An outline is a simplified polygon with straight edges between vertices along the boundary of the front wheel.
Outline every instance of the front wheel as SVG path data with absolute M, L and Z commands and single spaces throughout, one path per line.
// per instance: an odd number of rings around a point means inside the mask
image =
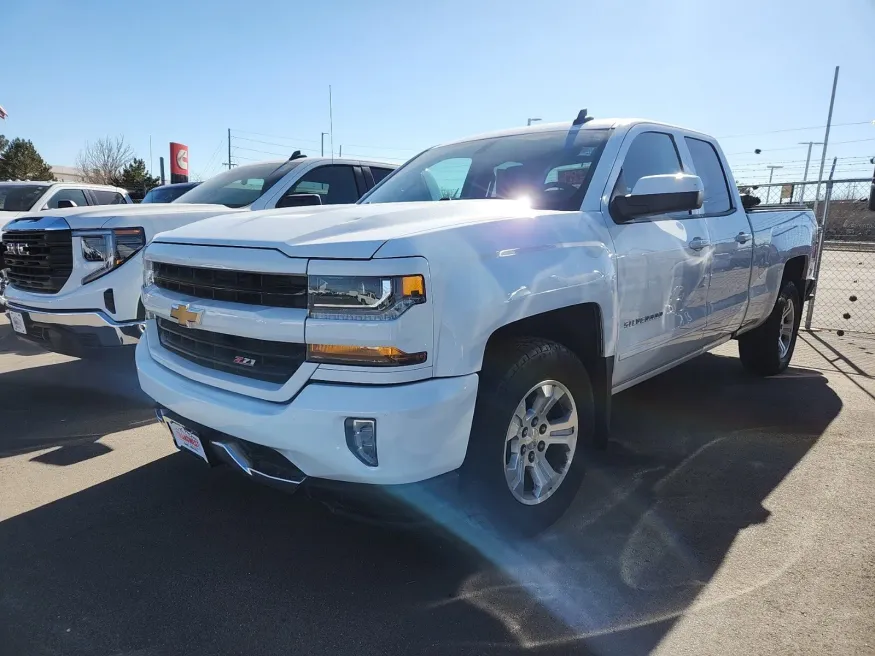
M 497 346 L 488 354 L 482 371 L 468 454 L 463 470 L 463 479 L 476 504 L 485 510 L 490 520 L 511 532 L 528 535 L 542 531 L 556 521 L 571 504 L 582 482 L 586 447 L 592 443 L 594 429 L 594 405 L 592 389 L 586 369 L 573 353 L 558 343 L 540 339 L 518 339 Z
M 740 358 L 743 365 L 750 372 L 763 376 L 777 375 L 787 369 L 795 348 L 801 317 L 802 304 L 796 283 L 787 280 L 782 287 L 772 312 L 765 323 L 753 330 L 740 336 L 738 340 Z

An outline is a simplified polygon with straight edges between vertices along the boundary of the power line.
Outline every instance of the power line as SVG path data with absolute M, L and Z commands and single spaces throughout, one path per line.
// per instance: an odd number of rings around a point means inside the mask
M 254 134 L 259 136 L 263 136 L 291 141 L 298 141 L 312 143 L 319 143 L 318 140 L 307 139 L 277 135 L 263 133 L 251 131 L 234 129 L 234 133 L 242 132 L 246 134 Z M 237 137 L 242 139 L 245 137 Z M 283 145 L 281 144 L 274 144 L 277 145 Z
M 235 139 L 239 139 L 262 144 L 285 147 L 289 147 L 289 144 L 265 141 L 236 135 L 237 132 L 241 132 L 263 136 L 294 142 L 298 141 L 310 143 L 321 143 L 315 140 L 301 139 L 295 137 L 276 135 L 272 135 L 261 133 L 247 131 L 235 130 Z M 380 146 L 375 145 L 351 144 L 344 143 L 344 145 L 361 148 L 383 150 L 413 152 L 418 152 L 423 149 L 404 147 L 397 147 L 380 145 Z
M 201 170 L 199 177 L 206 178 L 208 173 L 212 170 L 213 163 L 222 147 L 224 144 L 224 139 L 221 139 L 213 153 L 209 159 L 207 164 Z
M 281 157 L 285 157 L 285 154 L 267 151 L 240 146 L 233 144 L 233 148 L 236 150 L 242 150 L 249 151 Z
M 773 134 L 824 128 L 826 125 L 820 125 L 816 126 L 782 129 L 758 133 L 754 133 L 717 137 L 717 139 L 723 140 L 727 139 L 766 135 Z M 875 124 L 875 121 L 870 120 L 866 121 L 839 124 L 835 124 L 831 127 L 836 127 L 853 126 L 869 124 Z
M 831 143 L 830 146 L 853 143 L 857 143 L 875 141 L 875 137 L 868 138 L 836 142 Z M 770 152 L 790 150 L 803 148 L 807 147 L 804 145 L 797 145 L 788 147 L 764 149 L 762 152 Z M 727 154 L 727 157 L 735 155 L 756 154 L 749 151 L 742 151 L 740 152 Z
M 387 150 L 400 151 L 418 152 L 423 149 L 409 148 L 403 148 L 384 146 L 363 145 L 359 144 L 348 144 L 344 143 L 344 145 L 348 145 L 354 147 L 367 148 Z

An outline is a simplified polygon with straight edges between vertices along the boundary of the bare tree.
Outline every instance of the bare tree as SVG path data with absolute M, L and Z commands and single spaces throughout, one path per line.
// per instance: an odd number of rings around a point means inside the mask
M 110 184 L 119 175 L 121 171 L 134 157 L 134 151 L 125 141 L 123 135 L 113 138 L 108 136 L 93 143 L 86 143 L 85 148 L 78 153 L 76 160 L 76 167 L 86 182 L 102 184 Z

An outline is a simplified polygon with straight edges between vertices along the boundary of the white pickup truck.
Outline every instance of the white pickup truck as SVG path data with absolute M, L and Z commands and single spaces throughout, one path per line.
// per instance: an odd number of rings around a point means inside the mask
M 156 233 L 186 225 L 214 215 L 232 212 L 304 205 L 353 203 L 396 167 L 383 163 L 344 159 L 304 158 L 297 151 L 288 161 L 271 161 L 236 167 L 200 184 L 169 204 L 113 205 L 100 208 L 54 208 L 6 223 L 2 237 L 9 284 L 4 293 L 12 326 L 19 336 L 54 351 L 82 357 L 99 354 L 108 348 L 136 343 L 141 334 L 144 311 L 139 299 L 142 277 L 142 250 Z
M 792 356 L 804 300 L 811 294 L 818 227 L 810 211 L 792 206 L 746 212 L 719 145 L 708 135 L 646 120 L 591 120 L 583 113 L 572 123 L 533 126 L 464 140 L 427 150 L 396 171 L 354 206 L 273 211 L 217 217 L 159 235 L 146 251 L 143 299 L 149 321 L 135 354 L 141 387 L 154 399 L 177 444 L 211 463 L 228 461 L 255 480 L 291 486 L 329 481 L 397 486 L 448 475 L 499 523 L 523 531 L 539 531 L 563 514 L 579 487 L 590 448 L 606 444 L 612 395 L 736 337 L 743 365 L 762 376 L 782 373 Z

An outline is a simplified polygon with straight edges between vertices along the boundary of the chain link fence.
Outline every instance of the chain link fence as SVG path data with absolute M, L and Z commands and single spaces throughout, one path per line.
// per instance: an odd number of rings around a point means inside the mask
M 819 223 L 823 228 L 823 246 L 821 250 L 816 295 L 808 305 L 805 327 L 843 332 L 875 333 L 875 211 L 868 210 L 872 178 L 825 181 L 821 184 L 818 192 L 818 182 L 796 183 L 777 183 L 741 188 L 760 199 L 762 204 L 804 204 L 815 211 Z

